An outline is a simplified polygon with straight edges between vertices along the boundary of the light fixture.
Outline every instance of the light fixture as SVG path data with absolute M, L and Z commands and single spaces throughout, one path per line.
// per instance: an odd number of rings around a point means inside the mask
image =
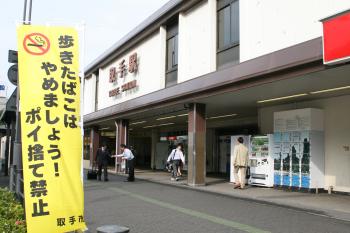
M 342 86 L 344 87 L 339 87 L 335 88 L 327 89 L 316 91 L 310 92 L 310 94 L 316 94 L 330 92 L 342 90 L 346 89 L 350 89 L 350 86 Z
M 135 122 L 129 124 L 131 125 L 135 125 L 139 124 L 146 123 L 146 121 L 138 121 L 140 122 Z
M 295 98 L 309 95 L 306 93 L 301 93 L 303 94 L 299 94 L 287 96 L 275 98 L 263 100 L 257 101 L 257 103 L 263 103 L 276 101 L 281 100 Z
M 152 128 L 157 126 L 155 125 L 151 125 L 147 126 L 142 127 L 144 128 Z
M 188 115 L 188 113 L 184 114 L 177 115 L 177 117 L 189 116 Z
M 103 128 L 98 129 L 101 131 L 103 130 L 107 130 L 111 128 L 109 127 L 105 127 Z
M 167 123 L 155 125 L 144 126 L 143 128 L 152 128 L 160 126 L 172 125 L 176 123 L 169 122 L 171 123 Z
M 111 137 L 115 137 L 116 136 L 115 132 L 107 131 L 103 131 L 102 133 L 101 131 L 101 136 Z
M 205 119 L 210 119 L 208 120 L 213 119 L 223 118 L 235 116 L 238 114 L 226 114 L 228 115 L 224 115 L 209 117 Z
M 157 126 L 161 126 L 172 125 L 176 123 L 166 123 L 157 125 Z
M 158 120 L 156 121 L 162 120 L 175 118 L 176 117 L 174 114 L 173 116 L 169 116 L 155 119 Z

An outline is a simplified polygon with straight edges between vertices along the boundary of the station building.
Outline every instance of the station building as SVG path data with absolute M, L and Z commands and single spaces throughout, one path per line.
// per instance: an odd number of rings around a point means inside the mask
M 350 193 L 350 106 L 350 64 L 345 62 L 334 65 L 325 65 L 323 59 L 322 19 L 350 9 L 349 1 L 333 0 L 301 1 L 289 0 L 281 1 L 245 0 L 171 0 L 86 67 L 84 82 L 84 158 L 87 166 L 92 162 L 100 143 L 105 141 L 112 153 L 118 152 L 121 143 L 132 146 L 136 155 L 136 167 L 148 169 L 163 169 L 170 149 L 177 142 L 185 143 L 186 165 L 189 185 L 205 185 L 207 173 L 228 175 L 230 171 L 231 135 L 254 135 L 273 134 L 277 123 L 273 116 L 278 112 L 302 109 L 317 109 L 322 111 L 321 129 L 324 134 L 320 144 L 324 158 L 322 170 L 324 176 L 317 188 Z M 111 169 L 119 170 L 120 163 L 111 161 Z M 297 121 L 303 125 L 303 117 Z

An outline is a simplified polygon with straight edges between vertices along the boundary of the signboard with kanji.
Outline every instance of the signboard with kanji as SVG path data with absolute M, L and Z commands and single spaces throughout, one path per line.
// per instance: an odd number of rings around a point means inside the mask
M 78 53 L 78 38 L 76 30 L 72 28 L 23 25 L 17 28 L 18 40 L 18 55 L 20 95 L 21 127 L 25 204 L 27 227 L 28 233 L 46 232 L 50 233 L 67 232 L 85 228 L 84 217 L 84 204 L 83 187 L 81 174 L 82 148 L 82 137 L 80 121 L 80 87 Z
M 114 84 L 118 84 L 118 78 L 123 79 L 123 81 L 125 81 L 125 77 L 129 74 L 128 73 L 136 75 L 136 74 L 138 70 L 138 60 L 137 53 L 135 52 L 129 56 L 129 62 L 127 66 L 125 59 L 122 59 L 120 63 L 119 62 L 118 71 L 116 67 L 111 67 L 109 71 L 109 82 Z M 114 88 L 113 89 L 109 91 L 109 97 L 113 97 L 118 96 L 123 92 L 133 89 L 137 87 L 137 80 L 133 80 L 123 84 L 121 86 Z

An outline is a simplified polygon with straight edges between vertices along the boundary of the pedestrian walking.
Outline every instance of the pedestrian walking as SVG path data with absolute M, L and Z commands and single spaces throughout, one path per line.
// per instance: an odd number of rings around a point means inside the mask
M 248 149 L 243 143 L 244 141 L 242 137 L 240 137 L 236 140 L 238 144 L 234 147 L 234 162 L 233 160 L 234 175 L 235 183 L 234 188 L 237 188 L 244 189 L 246 181 L 246 171 L 248 164 Z
M 177 174 L 180 178 L 182 175 L 182 171 L 185 164 L 183 164 L 185 163 L 181 161 L 183 160 L 180 160 L 178 168 Z M 181 146 L 181 151 L 183 154 L 183 159 L 185 162 L 185 155 L 183 147 L 183 144 L 180 143 L 179 145 Z
M 135 178 L 134 177 L 134 162 L 135 158 L 132 152 L 125 144 L 121 144 L 120 146 L 121 148 L 122 154 L 111 156 L 114 157 L 120 157 L 123 159 L 121 160 L 126 160 L 128 171 L 128 178 L 124 181 L 127 182 L 133 182 Z
M 173 163 L 172 164 L 173 167 L 171 180 L 176 181 L 174 180 L 178 181 L 178 168 L 180 164 L 180 160 L 184 165 L 185 163 L 185 161 L 183 151 L 183 147 L 181 143 L 179 143 L 175 149 L 173 149 L 168 157 L 167 162 Z
M 110 156 L 110 154 L 108 150 L 107 149 L 106 143 L 103 143 L 100 149 L 99 147 L 96 154 L 96 158 L 95 162 L 97 163 L 98 167 L 98 180 L 101 181 L 102 171 L 103 168 L 104 172 L 103 170 L 104 177 L 104 181 L 108 181 L 108 174 L 107 169 L 108 163 L 108 159 Z

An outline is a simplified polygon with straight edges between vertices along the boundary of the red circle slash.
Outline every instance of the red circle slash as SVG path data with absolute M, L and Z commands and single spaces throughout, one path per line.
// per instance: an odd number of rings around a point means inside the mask
M 48 38 L 44 35 L 40 33 L 32 33 L 27 35 L 26 35 L 23 41 L 23 46 L 26 52 L 27 52 L 32 55 L 42 55 L 48 52 L 48 51 L 50 47 L 50 42 Z

